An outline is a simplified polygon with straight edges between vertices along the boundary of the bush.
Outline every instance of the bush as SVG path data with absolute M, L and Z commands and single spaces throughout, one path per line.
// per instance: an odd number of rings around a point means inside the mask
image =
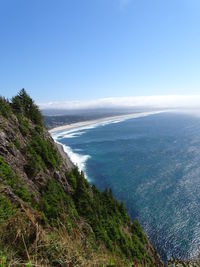
M 16 147 L 19 151 L 21 148 L 20 142 L 17 137 L 14 141 L 15 148 Z
M 54 147 L 51 143 L 50 141 L 44 139 L 36 130 L 32 130 L 31 139 L 27 146 L 28 160 L 27 164 L 24 167 L 26 173 L 29 177 L 33 177 L 34 176 L 42 169 L 46 168 L 57 169 L 59 166 L 61 161 Z
M 11 113 L 11 109 L 9 101 L 5 99 L 6 98 L 0 96 L 0 114 L 5 117 L 8 118 Z
M 29 147 L 28 149 L 29 155 L 29 157 L 27 161 L 27 164 L 25 164 L 24 169 L 24 170 L 29 178 L 32 178 L 36 176 L 38 172 L 42 169 L 43 165 L 43 163 L 41 157 L 35 153 L 36 152 Z
M 0 267 L 6 267 L 7 263 L 7 261 L 6 257 L 4 253 L 0 251 Z
M 28 134 L 29 130 L 29 123 L 28 119 L 21 114 L 17 114 L 17 118 L 19 123 L 19 128 L 22 134 L 22 135 L 26 136 Z
M 12 171 L 8 164 L 4 161 L 3 157 L 0 156 L 0 177 L 13 189 L 14 193 L 18 196 L 23 200 L 31 203 L 32 200 L 30 195 L 25 185 L 18 176 L 14 173 Z
M 11 203 L 9 199 L 4 196 L 5 195 L 0 194 L 0 225 L 5 222 L 16 213 L 17 210 L 15 206 Z
M 71 173 L 66 173 L 66 177 L 68 182 L 71 187 L 71 188 L 73 191 L 73 193 L 76 189 L 77 187 L 77 183 L 76 176 L 72 173 L 74 172 L 69 172 Z
M 42 197 L 40 203 L 40 208 L 47 218 L 49 221 L 53 222 L 57 221 L 57 219 L 62 217 L 65 214 L 71 215 L 73 217 L 77 217 L 77 213 L 73 202 L 71 198 L 63 189 L 60 184 L 52 179 L 48 183 L 42 195 Z

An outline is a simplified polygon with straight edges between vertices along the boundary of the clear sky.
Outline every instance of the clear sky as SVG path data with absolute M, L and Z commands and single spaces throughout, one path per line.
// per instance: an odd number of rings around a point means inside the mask
M 200 0 L 195 0 L 0 0 L 0 94 L 9 98 L 24 86 L 37 102 L 56 101 L 85 100 L 109 97 L 179 94 L 200 94 Z

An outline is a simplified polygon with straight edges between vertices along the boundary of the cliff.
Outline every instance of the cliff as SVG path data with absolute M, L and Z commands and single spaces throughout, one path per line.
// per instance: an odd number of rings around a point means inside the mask
M 136 263 L 140 266 L 163 266 L 159 257 L 141 228 L 139 223 L 130 219 L 123 204 L 114 199 L 111 189 L 100 193 L 97 188 L 89 184 L 84 177 L 72 163 L 60 146 L 56 145 L 43 125 L 42 117 L 37 107 L 24 90 L 23 90 L 9 102 L 1 96 L 0 101 L 0 238 L 0 266 L 131 266 Z

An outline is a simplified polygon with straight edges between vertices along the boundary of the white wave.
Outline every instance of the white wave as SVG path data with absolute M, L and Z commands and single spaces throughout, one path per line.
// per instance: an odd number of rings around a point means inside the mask
M 105 126 L 109 124 L 114 124 L 119 123 L 125 121 L 129 119 L 133 119 L 140 118 L 152 115 L 158 114 L 166 111 L 159 111 L 155 112 L 147 112 L 135 114 L 126 115 L 120 116 L 113 118 L 108 119 L 85 126 L 80 127 L 69 130 L 65 130 L 53 133 L 52 134 L 53 140 L 63 146 L 64 151 L 67 153 L 71 160 L 75 165 L 77 165 L 79 170 L 84 172 L 87 179 L 88 179 L 88 177 L 86 171 L 86 164 L 87 160 L 91 157 L 88 155 L 84 155 L 77 153 L 70 148 L 72 147 L 67 146 L 60 142 L 59 141 L 64 138 L 73 138 L 78 137 L 86 132 L 84 131 L 86 130 L 93 129 L 101 126 Z
M 85 126 L 81 126 L 73 129 L 60 131 L 53 133 L 52 132 L 52 137 L 57 140 L 64 138 L 73 138 L 78 137 L 85 133 L 85 130 L 88 130 L 96 128 L 101 126 L 102 127 L 110 124 L 114 124 L 122 122 L 127 120 L 132 119 L 140 118 L 165 112 L 167 111 L 155 111 L 153 112 L 147 112 L 132 114 L 119 116 L 105 119 L 106 120 L 102 119 L 101 121 L 89 124 Z
M 58 144 L 62 145 L 65 153 L 67 153 L 67 154 L 70 158 L 73 163 L 78 167 L 79 171 L 83 171 L 87 179 L 88 179 L 86 172 L 86 164 L 87 160 L 91 157 L 88 155 L 84 155 L 77 153 L 74 152 L 70 147 L 65 145 L 61 143 L 56 140 L 55 140 Z
M 73 131 L 71 132 L 63 133 L 63 134 L 58 136 L 57 138 L 59 139 L 66 138 L 71 138 L 78 137 L 86 132 L 80 131 Z

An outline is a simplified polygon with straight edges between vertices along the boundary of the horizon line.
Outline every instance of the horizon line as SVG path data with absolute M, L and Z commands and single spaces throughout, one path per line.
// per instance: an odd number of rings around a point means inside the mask
M 40 109 L 63 109 L 67 110 L 78 109 L 83 109 L 106 108 L 137 108 L 141 107 L 168 108 L 184 108 L 188 107 L 193 108 L 197 107 L 200 108 L 200 94 L 184 94 L 182 95 L 178 94 L 160 95 L 139 96 L 111 97 L 101 98 L 89 100 L 83 100 L 49 101 L 45 102 L 37 103 Z

